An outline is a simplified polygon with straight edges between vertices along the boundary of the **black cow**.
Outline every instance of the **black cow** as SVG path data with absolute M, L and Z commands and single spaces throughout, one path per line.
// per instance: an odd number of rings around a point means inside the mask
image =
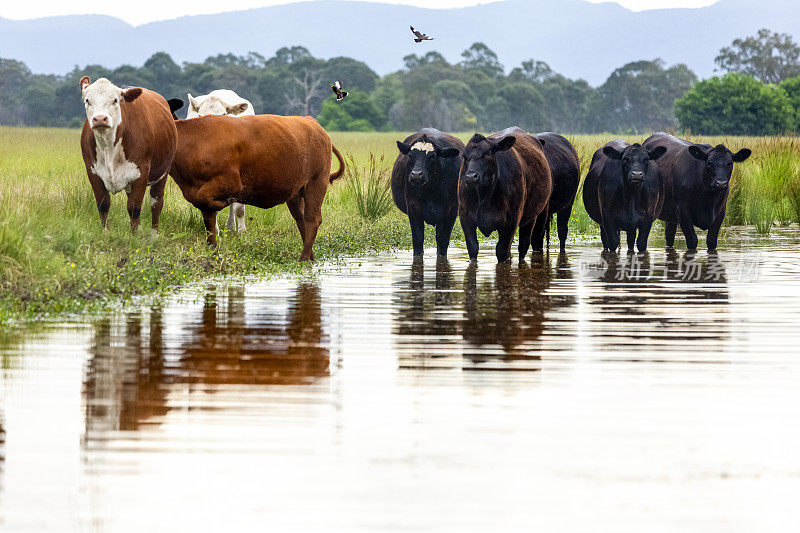
M 707 250 L 716 250 L 719 232 L 725 215 L 733 164 L 745 161 L 751 154 L 751 149 L 744 148 L 734 154 L 722 144 L 713 147 L 707 144 L 695 144 L 665 133 L 655 133 L 644 142 L 644 146 L 651 150 L 653 146 L 666 146 L 667 153 L 657 162 L 665 180 L 665 203 L 659 218 L 666 222 L 665 234 L 667 247 L 672 249 L 678 224 L 686 239 L 687 249 L 697 250 L 698 240 L 694 227 L 707 231 Z
M 185 105 L 182 99 L 176 98 L 172 98 L 167 100 L 172 116 L 174 120 L 179 120 L 175 112 L 179 110 Z
M 549 226 L 553 215 L 557 213 L 557 227 L 561 250 L 565 249 L 569 221 L 573 205 L 580 182 L 580 164 L 577 152 L 568 140 L 564 137 L 555 133 L 546 132 L 532 135 L 540 142 L 551 171 L 553 187 L 550 199 L 547 206 L 548 216 L 538 220 L 532 234 L 532 247 L 534 251 L 543 251 L 545 233 L 547 233 L 549 247 Z
M 530 244 L 534 225 L 539 217 L 548 217 L 546 208 L 552 192 L 552 180 L 550 168 L 539 141 L 519 128 L 512 127 L 487 137 L 476 133 L 464 148 L 458 188 L 459 214 L 470 259 L 476 261 L 479 249 L 476 228 L 486 236 L 497 230 L 499 235 L 495 251 L 499 262 L 510 260 L 511 246 L 515 232 L 519 226 L 519 257 L 521 262 L 525 258 Z
M 663 146 L 654 146 L 650 151 L 638 143 L 631 145 L 619 139 L 608 143 L 594 153 L 583 189 L 584 205 L 589 216 L 600 225 L 604 250 L 615 251 L 620 247 L 620 231 L 626 231 L 628 248 L 632 252 L 635 243 L 640 252 L 645 252 L 652 225 L 661 212 L 664 201 L 664 180 L 658 167 L 654 162 L 667 151 Z
M 438 256 L 446 256 L 451 234 L 458 212 L 457 190 L 461 156 L 464 145 L 459 139 L 432 128 L 426 128 L 407 137 L 403 142 L 397 140 L 397 145 L 400 152 L 394 164 L 391 179 L 391 188 L 394 201 L 398 208 L 409 217 L 414 255 L 418 256 L 423 254 L 425 223 L 435 226 Z

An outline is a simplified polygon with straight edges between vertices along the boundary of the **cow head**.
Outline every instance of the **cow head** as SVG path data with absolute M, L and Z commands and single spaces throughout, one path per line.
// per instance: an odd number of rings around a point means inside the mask
M 91 84 L 89 76 L 84 76 L 80 82 L 83 100 L 86 111 L 87 120 L 91 128 L 96 131 L 108 131 L 115 130 L 122 122 L 122 102 L 132 103 L 142 94 L 142 89 L 138 87 L 123 89 L 118 87 L 105 78 L 100 78 Z
M 475 134 L 465 146 L 461 171 L 461 175 L 465 184 L 470 187 L 491 185 L 498 176 L 496 156 L 498 152 L 506 151 L 513 147 L 516 141 L 516 136 L 508 135 L 500 139 L 489 139 L 479 134 Z
M 208 96 L 204 99 L 196 98 L 188 93 L 189 107 L 187 113 L 187 118 L 193 118 L 208 115 L 220 115 L 235 116 L 239 115 L 247 110 L 249 106 L 247 102 L 242 102 L 235 104 L 228 104 L 215 96 Z
M 408 156 L 411 161 L 409 173 L 407 178 L 410 185 L 419 187 L 427 185 L 432 179 L 436 179 L 442 175 L 442 159 L 452 158 L 457 157 L 460 153 L 458 149 L 452 147 L 440 148 L 424 136 L 411 145 L 398 141 L 397 144 L 400 153 Z
M 740 150 L 736 153 L 733 153 L 720 143 L 715 148 L 707 149 L 697 145 L 689 145 L 688 150 L 691 156 L 705 163 L 703 174 L 703 182 L 709 188 L 711 192 L 722 192 L 728 189 L 734 163 L 739 163 L 744 161 L 749 158 L 751 154 L 751 150 L 746 148 Z
M 622 152 L 611 146 L 604 146 L 602 150 L 605 155 L 611 159 L 620 161 L 622 170 L 624 184 L 630 186 L 640 185 L 648 174 L 650 162 L 658 159 L 666 153 L 666 148 L 662 146 L 657 146 L 653 150 L 649 150 L 637 143 L 627 146 Z

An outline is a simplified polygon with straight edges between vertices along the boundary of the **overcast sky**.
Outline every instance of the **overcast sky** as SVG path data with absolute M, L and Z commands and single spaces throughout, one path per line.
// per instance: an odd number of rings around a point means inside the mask
M 0 3 L 0 17 L 15 19 L 24 19 L 55 15 L 76 14 L 104 14 L 114 16 L 136 25 L 188 15 L 216 13 L 261 7 L 270 5 L 291 3 L 285 0 L 191 0 L 175 1 L 153 0 L 138 0 L 132 2 L 101 0 L 77 0 L 70 2 L 62 0 L 26 0 L 22 1 L 4 0 Z M 700 7 L 712 4 L 717 0 L 617 0 L 618 3 L 632 10 L 640 10 L 675 7 Z M 385 3 L 405 4 L 431 8 L 445 8 L 465 6 L 489 2 L 476 0 L 381 0 Z M 598 3 L 604 0 L 587 0 L 594 3 Z

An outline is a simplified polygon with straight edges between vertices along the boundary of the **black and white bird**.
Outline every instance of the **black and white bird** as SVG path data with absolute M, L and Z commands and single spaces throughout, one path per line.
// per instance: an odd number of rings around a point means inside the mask
M 410 28 L 415 37 L 414 42 L 419 43 L 426 40 L 432 40 L 435 38 L 430 37 L 426 34 L 423 33 L 418 30 L 417 30 L 412 26 L 410 26 Z
M 343 100 L 349 93 L 341 90 L 342 88 L 341 82 L 337 80 L 331 86 L 332 91 L 336 96 L 336 100 L 339 101 Z

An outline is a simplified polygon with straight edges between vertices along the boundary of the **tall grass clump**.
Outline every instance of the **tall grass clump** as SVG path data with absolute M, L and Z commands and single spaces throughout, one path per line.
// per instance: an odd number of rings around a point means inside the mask
M 349 162 L 346 172 L 345 181 L 348 195 L 354 202 L 359 215 L 366 220 L 376 220 L 383 217 L 392 209 L 393 201 L 389 184 L 390 170 L 384 165 L 384 154 L 377 158 L 374 153 L 370 152 L 366 165 L 358 167 L 355 157 L 348 153 L 347 157 Z

